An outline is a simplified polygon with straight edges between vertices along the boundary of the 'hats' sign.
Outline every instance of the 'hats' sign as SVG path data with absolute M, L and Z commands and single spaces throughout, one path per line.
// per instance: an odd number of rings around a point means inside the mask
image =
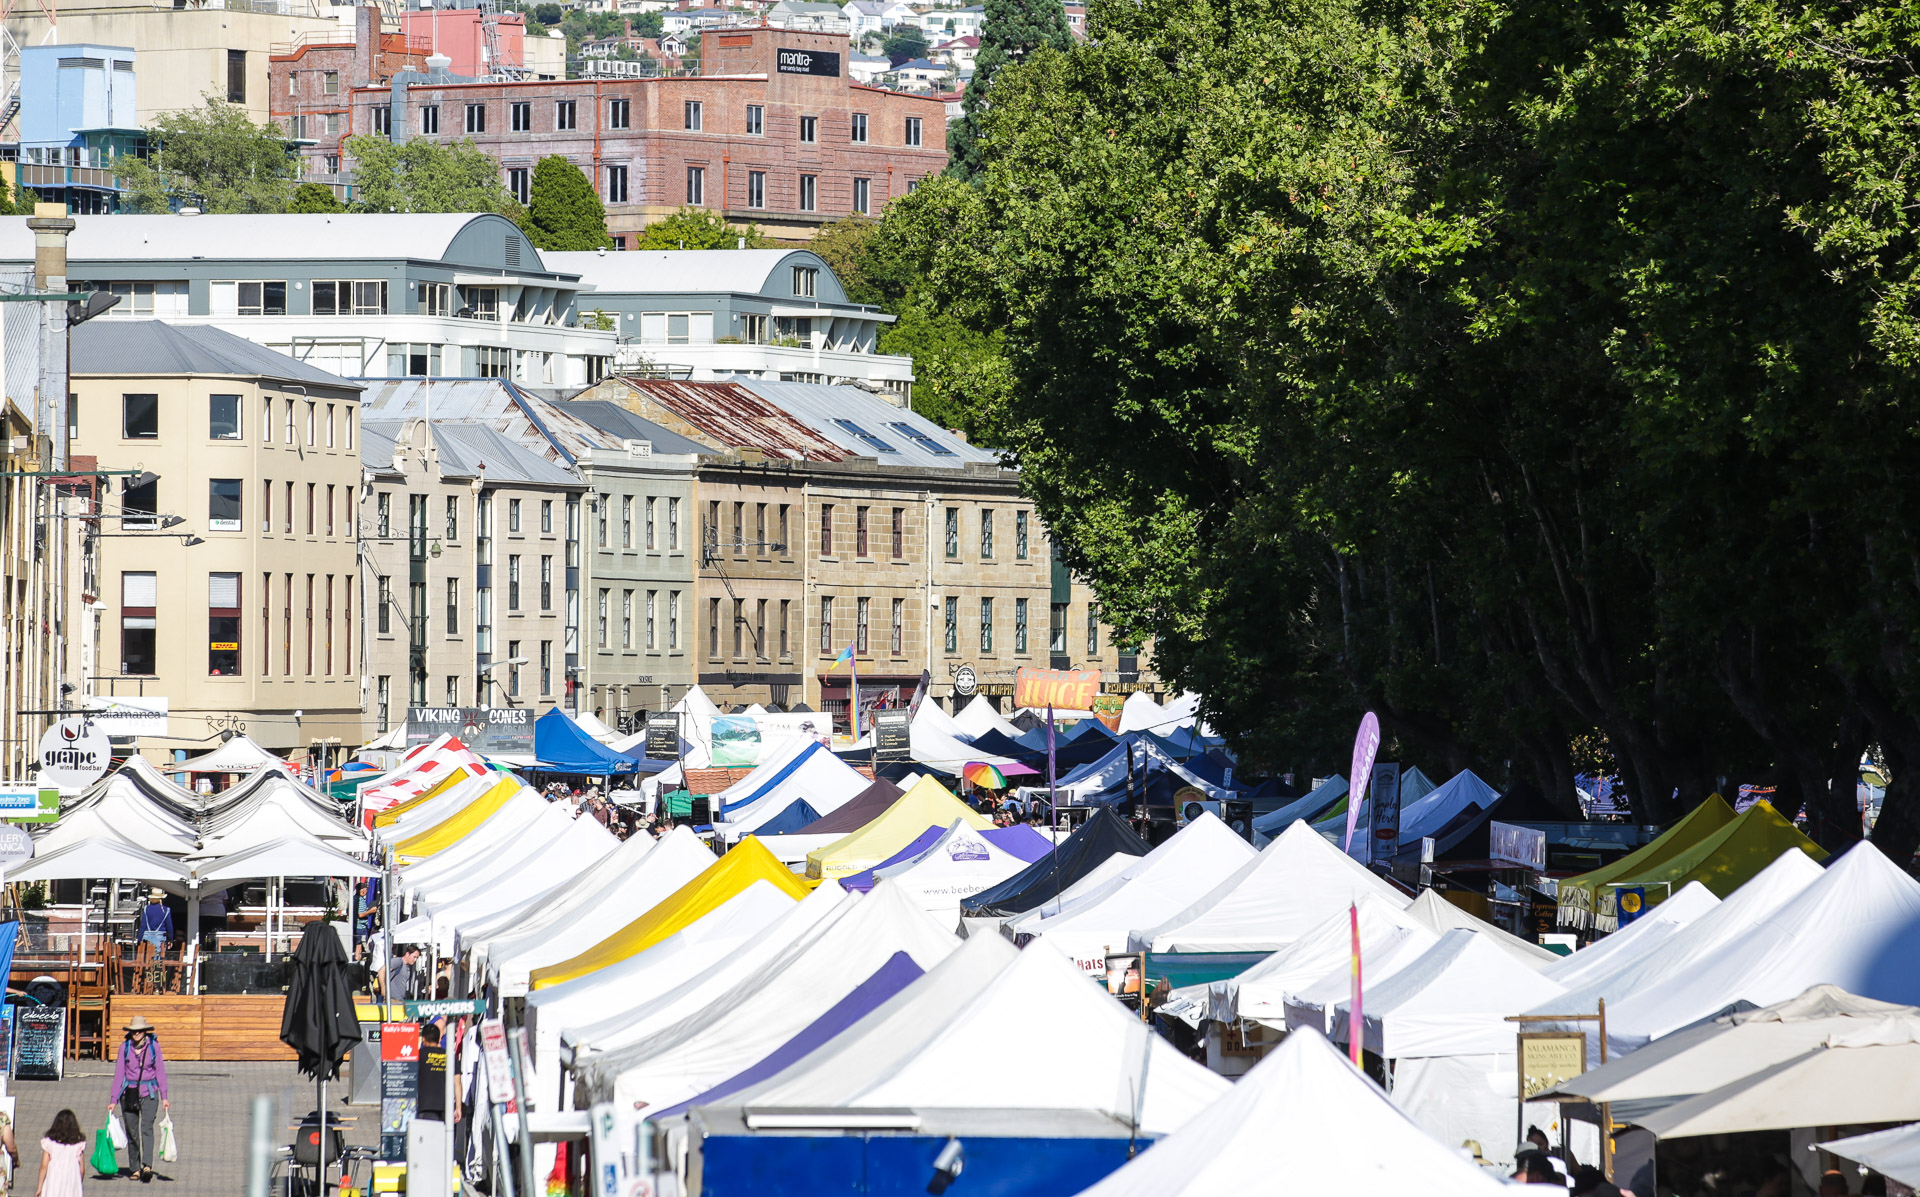
M 62 793 L 78 793 L 105 774 L 110 764 L 111 748 L 108 736 L 88 718 L 75 716 L 58 721 L 42 738 L 39 749 L 40 781 L 56 786 Z

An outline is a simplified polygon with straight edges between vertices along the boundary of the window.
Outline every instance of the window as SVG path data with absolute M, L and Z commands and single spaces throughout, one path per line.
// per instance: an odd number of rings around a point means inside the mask
M 575 100 L 562 100 L 555 103 L 555 129 L 561 131 L 570 131 L 576 129 L 577 109 Z
M 390 104 L 372 106 L 370 111 L 372 130 L 375 135 L 383 137 L 390 137 L 392 129 L 392 108 Z
M 701 101 L 689 100 L 684 102 L 684 129 L 688 131 L 701 131 L 703 126 L 703 105 Z
M 521 529 L 521 512 L 522 500 L 515 498 L 508 500 L 508 532 L 517 534 Z
M 457 542 L 459 538 L 459 507 L 460 501 L 458 496 L 447 496 L 445 502 L 445 525 L 444 538 L 449 542 Z
M 905 119 L 903 139 L 906 146 L 913 147 L 918 147 L 923 144 L 922 135 L 922 118 L 913 117 Z
M 294 399 L 288 397 L 285 401 L 285 416 L 283 428 L 283 440 L 285 444 L 292 445 L 295 441 L 296 419 L 296 403 Z M 289 483 L 290 488 L 293 483 Z
M 894 508 L 892 511 L 890 552 L 893 559 L 904 559 L 904 540 L 905 524 L 903 508 Z
M 608 494 L 603 493 L 598 496 L 596 511 L 597 546 L 603 549 L 608 547 L 611 498 Z
M 850 141 L 854 143 L 868 143 L 868 115 L 863 113 L 853 113 L 850 118 Z
M 431 316 L 446 316 L 452 314 L 452 285 L 447 283 L 423 283 L 419 285 L 419 310 L 424 314 Z
M 1015 555 L 1017 560 L 1026 560 L 1029 556 L 1029 515 L 1027 511 L 1022 510 L 1015 513 Z
M 766 205 L 765 192 L 766 174 L 761 171 L 749 171 L 747 179 L 747 207 L 751 209 L 764 209 Z
M 833 553 L 833 504 L 823 504 L 821 508 L 820 529 L 820 545 L 819 552 L 822 557 L 830 557 Z
M 123 394 L 123 436 L 127 439 L 157 439 L 159 432 L 159 399 L 157 394 Z
M 792 270 L 791 279 L 793 295 L 802 298 L 816 298 L 818 274 L 818 268 L 795 266 Z
M 630 127 L 630 101 L 626 99 L 614 99 L 609 101 L 608 110 L 608 127 L 614 129 L 625 129 Z
M 316 446 L 317 426 L 317 403 L 309 400 L 306 404 L 306 433 L 305 442 L 308 447 Z
M 807 212 L 815 211 L 817 207 L 817 176 L 802 174 L 799 179 L 799 210 Z
M 540 562 L 540 606 L 542 611 L 550 611 L 552 607 L 552 573 L 553 557 L 549 555 L 542 555 Z
M 785 555 L 791 555 L 791 544 L 789 538 L 789 526 L 790 504 L 780 504 L 778 510 L 778 541 L 781 552 Z
M 836 417 L 832 422 L 839 428 L 853 436 L 878 452 L 893 453 L 898 452 L 891 444 L 852 420 Z
M 424 135 L 437 135 L 439 131 L 438 105 L 425 105 L 420 109 L 421 123 L 420 132 Z
M 306 489 L 306 507 L 305 534 L 310 537 L 315 534 L 315 512 L 317 484 L 308 482 Z
M 1067 654 L 1067 641 L 1068 603 L 1054 603 L 1050 605 L 1049 636 L 1048 646 L 1051 654 Z
M 509 350 L 503 347 L 483 347 L 475 347 L 475 373 L 478 378 L 506 378 L 510 371 Z
M 227 53 L 227 99 L 230 104 L 246 104 L 246 51 L 229 49 Z
M 756 608 L 753 641 L 756 657 L 763 661 L 767 659 L 766 620 L 769 599 L 757 599 Z
M 241 479 L 209 479 L 209 492 L 208 528 L 212 531 L 242 531 L 242 514 Z
M 294 575 L 286 572 L 283 576 L 282 595 L 283 599 L 282 676 L 292 677 L 293 647 L 294 642 L 293 629 L 293 609 Z
M 632 648 L 634 590 L 627 589 L 622 591 L 621 618 L 621 648 L 626 649 Z
M 1099 638 L 1098 609 L 1096 603 L 1088 602 L 1086 617 L 1086 654 L 1090 660 L 1099 658 Z
M 709 601 L 709 620 L 708 653 L 710 659 L 718 659 L 721 655 L 719 624 L 721 599 L 712 597 Z
M 946 597 L 944 605 L 944 651 L 950 654 L 958 652 L 958 597 Z
M 551 500 L 542 500 L 541 505 L 541 533 L 549 535 L 553 533 L 553 527 L 552 511 L 553 505 Z
M 95 290 L 103 290 L 120 297 L 121 302 L 110 313 L 116 317 L 139 316 L 183 316 L 188 314 L 186 284 L 182 282 L 117 282 L 94 284 Z
M 680 551 L 680 499 L 676 497 L 670 497 L 668 503 L 668 517 L 667 521 L 668 547 L 669 551 Z
M 803 143 L 813 143 L 817 141 L 817 118 L 812 116 L 802 116 L 800 120 L 800 129 L 799 140 Z
M 945 511 L 945 556 L 950 559 L 957 559 L 959 555 L 959 509 L 949 506 Z
M 216 394 L 209 397 L 209 435 L 210 439 L 238 440 L 242 438 L 241 417 L 241 396 Z
M 766 524 L 767 504 L 760 503 L 756 505 L 755 518 L 755 555 L 763 557 L 767 555 L 767 528 Z
M 854 178 L 853 183 L 853 195 L 852 210 L 857 213 L 866 214 L 870 213 L 870 180 L 863 178 Z
M 158 512 L 157 482 L 149 482 L 141 486 L 123 486 L 121 497 L 121 511 L 125 518 L 121 522 L 121 530 L 147 530 L 157 527 L 156 517 Z M 133 518 L 142 515 L 146 518 Z
M 869 507 L 859 505 L 856 509 L 856 557 L 869 557 L 869 539 L 868 535 Z
M 621 495 L 621 546 L 624 550 L 633 548 L 633 495 Z
M 980 628 L 979 651 L 983 654 L 993 653 L 993 606 L 994 600 L 990 597 L 983 597 L 980 601 Z
M 243 316 L 286 315 L 286 283 L 282 281 L 237 282 L 235 293 L 238 314 Z
M 746 110 L 745 133 L 756 137 L 764 135 L 764 107 L 760 105 L 747 105 Z
M 983 509 L 980 514 L 980 555 L 982 559 L 992 559 L 994 555 L 994 511 L 990 509 Z
M 869 634 L 870 598 L 860 596 L 856 601 L 855 651 L 865 655 L 869 650 Z
M 744 502 L 734 502 L 732 510 L 732 550 L 737 555 L 743 554 L 745 545 L 744 528 Z
M 448 675 L 445 680 L 445 704 L 449 706 L 459 706 L 459 677 L 454 675 Z
M 314 631 L 314 615 L 315 611 L 314 598 L 316 575 L 305 575 L 306 581 L 305 596 L 305 642 L 304 675 L 313 676 L 315 638 Z
M 295 515 L 294 511 L 296 483 L 288 480 L 285 485 L 284 522 L 283 533 L 291 536 L 294 532 Z
M 508 669 L 508 693 L 510 697 L 517 697 L 520 692 L 520 666 L 511 664 Z M 508 641 L 508 660 L 518 659 L 520 655 L 520 641 Z
M 446 581 L 445 634 L 450 636 L 459 634 L 460 622 L 459 579 L 450 577 Z
M 272 529 L 271 507 L 274 485 L 273 480 L 265 479 L 262 483 L 261 497 L 262 529 L 262 534 L 270 534 Z
M 122 574 L 122 627 L 120 672 L 124 675 L 151 675 L 157 673 L 156 611 L 157 607 L 157 574 L 153 572 L 128 572 Z
M 263 395 L 261 427 L 263 443 L 271 444 L 273 439 L 273 397 Z
M 392 493 L 383 491 L 376 494 L 376 513 L 375 530 L 377 538 L 385 539 L 391 536 Z
M 520 566 L 521 556 L 517 555 L 509 555 L 508 564 L 508 610 L 513 611 L 518 611 L 520 607 Z
M 691 205 L 704 205 L 704 184 L 705 170 L 701 167 L 688 167 L 686 174 L 686 185 L 687 203 Z
M 531 131 L 531 102 L 514 102 L 509 104 L 510 110 L 510 124 L 512 132 L 526 132 Z
M 606 179 L 606 201 L 613 203 L 628 203 L 628 167 L 624 165 L 609 165 L 605 167 Z
M 667 605 L 668 619 L 668 649 L 676 652 L 680 648 L 679 627 L 680 601 L 681 591 L 670 591 Z
M 743 643 L 745 623 L 744 600 L 736 598 L 733 603 L 731 625 L 732 657 L 737 660 L 743 657 Z
M 540 646 L 540 692 L 544 695 L 552 693 L 552 641 L 542 640 Z
M 609 612 L 611 591 L 607 588 L 598 589 L 596 610 L 597 646 L 604 650 L 610 646 L 609 633 Z
M 905 599 L 896 598 L 891 601 L 890 634 L 890 652 L 897 657 L 903 653 Z
M 656 650 L 658 646 L 657 640 L 656 621 L 657 591 L 649 590 L 646 595 L 645 614 L 645 648 L 650 651 Z
M 358 281 L 352 280 L 316 281 L 312 284 L 312 309 L 314 315 L 383 315 L 387 313 L 387 284 L 385 280 Z
M 647 551 L 656 551 L 658 547 L 656 536 L 656 524 L 657 496 L 647 496 L 645 504 L 645 511 L 644 544 Z
M 1023 597 L 1015 599 L 1014 620 L 1014 650 L 1016 654 L 1026 654 L 1028 650 L 1028 621 L 1029 599 Z
M 377 702 L 377 719 L 380 730 L 385 731 L 389 729 L 390 721 L 391 677 L 387 675 L 382 675 L 377 678 L 376 690 Z
M 485 115 L 486 111 L 484 104 L 474 103 L 469 103 L 464 106 L 464 131 L 468 134 L 484 133 L 486 125 Z
M 831 655 L 834 651 L 832 625 L 834 597 L 824 595 L 820 601 L 820 639 L 819 650 L 822 655 Z
M 329 448 L 335 447 L 335 405 L 330 403 L 325 406 L 325 445 Z
M 779 628 L 779 654 L 783 660 L 791 658 L 791 651 L 789 638 L 790 626 L 790 612 L 791 600 L 784 599 L 780 600 Z
M 525 205 L 530 202 L 530 181 L 531 173 L 528 168 L 516 167 L 507 170 L 507 190 L 519 204 Z

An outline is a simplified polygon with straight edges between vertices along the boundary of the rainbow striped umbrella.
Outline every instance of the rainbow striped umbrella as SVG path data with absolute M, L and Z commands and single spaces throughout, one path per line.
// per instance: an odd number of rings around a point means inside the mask
M 962 776 L 977 787 L 995 789 L 1005 789 L 1008 783 L 1001 770 L 990 764 L 982 762 L 970 762 L 963 767 Z

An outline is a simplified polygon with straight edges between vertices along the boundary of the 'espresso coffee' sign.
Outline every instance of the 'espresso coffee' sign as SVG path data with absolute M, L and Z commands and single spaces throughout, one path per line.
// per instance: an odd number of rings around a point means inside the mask
M 778 73 L 835 78 L 840 76 L 840 54 L 836 52 L 824 52 L 808 50 L 780 48 L 776 52 Z

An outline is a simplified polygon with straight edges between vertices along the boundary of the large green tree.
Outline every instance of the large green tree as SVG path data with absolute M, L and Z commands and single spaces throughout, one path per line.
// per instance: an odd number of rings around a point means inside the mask
M 563 155 L 548 155 L 537 162 L 531 182 L 530 202 L 526 224 L 530 238 L 538 249 L 561 251 L 580 251 L 610 246 L 612 242 L 607 230 L 605 209 L 588 178 Z
M 633 248 L 643 250 L 691 250 L 761 248 L 764 243 L 759 227 L 751 225 L 741 228 L 728 223 L 720 213 L 708 208 L 683 207 L 672 214 L 646 226 L 636 239 Z
M 984 164 L 984 114 L 991 101 L 990 91 L 994 78 L 1004 67 L 1018 63 L 1041 50 L 1066 51 L 1074 44 L 1061 5 L 1054 0 L 986 0 L 982 17 L 979 48 L 963 101 L 963 115 L 949 130 L 950 171 L 968 180 L 978 175 Z
M 499 162 L 466 139 L 444 143 L 416 136 L 403 142 L 363 135 L 348 138 L 343 145 L 356 177 L 354 205 L 356 211 L 410 213 L 495 212 L 520 221 L 525 214 L 501 182 Z
M 340 213 L 346 210 L 331 187 L 315 182 L 303 182 L 295 189 L 287 211 L 295 213 L 318 214 Z
M 163 213 L 180 206 L 196 206 L 209 213 L 269 213 L 285 211 L 292 195 L 299 163 L 280 129 L 254 125 L 243 108 L 208 95 L 200 108 L 168 114 L 157 119 L 146 131 L 154 151 L 147 157 L 121 157 L 113 165 L 123 190 L 122 211 Z

